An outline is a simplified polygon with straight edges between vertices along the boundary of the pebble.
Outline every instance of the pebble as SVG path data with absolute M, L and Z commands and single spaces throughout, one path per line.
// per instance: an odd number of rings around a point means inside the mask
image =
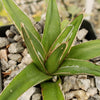
M 100 61 L 100 56 L 92 59 L 93 62 L 97 62 Z
M 32 96 L 32 100 L 41 100 L 41 94 L 39 93 L 34 94 Z
M 7 54 L 7 50 L 5 49 L 1 49 L 0 52 L 0 59 L 5 59 L 3 60 L 8 61 Z
M 1 66 L 3 71 L 7 71 L 5 70 L 9 69 L 9 65 L 6 60 L 2 59 L 1 60 Z
M 84 29 L 82 29 L 78 32 L 76 37 L 80 40 L 84 39 L 84 38 L 88 32 L 87 30 L 83 28 Z
M 8 37 L 8 41 L 11 43 L 15 42 L 16 41 L 12 38 Z
M 65 92 L 63 93 L 70 91 L 72 89 L 79 89 L 79 87 L 76 81 L 76 76 L 66 76 L 64 79 L 64 84 L 62 86 L 62 90 Z
M 29 53 L 28 55 L 27 53 L 26 57 L 25 55 L 21 62 L 27 65 L 31 63 L 33 61 Z
M 86 91 L 90 86 L 90 80 L 88 79 L 77 79 L 77 83 L 79 87 L 80 88 Z
M 17 33 L 14 37 L 14 38 L 15 41 L 19 41 L 23 38 L 19 35 Z
M 19 34 L 19 33 L 15 26 L 13 24 L 10 28 L 10 31 L 14 34 Z
M 30 100 L 30 99 L 32 95 L 35 91 L 35 87 L 32 87 L 28 89 L 25 93 L 20 96 L 17 100 Z M 33 99 L 36 100 L 38 99 Z
M 10 76 L 6 79 L 11 80 L 22 71 L 20 70 L 15 70 L 17 71 L 13 70 L 10 75 Z
M 20 68 L 21 69 L 26 67 L 27 65 L 23 63 L 19 63 L 21 64 L 18 64 L 18 68 Z
M 72 91 L 68 93 L 65 94 L 65 100 L 69 100 L 73 98 L 74 97 L 75 97 L 79 100 L 87 100 L 88 98 L 88 97 L 85 92 L 86 91 L 80 90 L 76 90 L 78 91 Z
M 100 100 L 100 95 L 97 94 L 93 96 L 95 100 Z
M 99 61 L 94 64 L 99 65 L 100 65 L 100 61 Z
M 22 53 L 24 49 L 24 48 L 21 43 L 11 43 L 8 49 L 9 53 Z
M 8 54 L 8 58 L 11 60 L 18 62 L 21 62 L 22 58 L 23 57 L 19 54 Z
M 8 45 L 9 43 L 8 39 L 4 37 L 0 37 L 0 48 L 2 48 Z
M 24 56 L 26 56 L 28 54 L 28 50 L 25 48 L 22 54 Z
M 97 89 L 100 91 L 100 77 L 95 76 L 95 81 Z
M 90 80 L 90 87 L 95 87 L 95 81 L 94 76 L 93 78 L 89 78 Z
M 9 60 L 8 63 L 10 67 L 18 65 L 17 64 L 17 62 L 12 60 Z
M 6 36 L 10 38 L 13 38 L 15 34 L 9 30 L 6 31 Z
M 96 94 L 97 94 L 97 88 L 89 88 L 86 93 L 88 97 L 93 96 Z
M 78 75 L 78 79 L 87 79 L 87 75 Z

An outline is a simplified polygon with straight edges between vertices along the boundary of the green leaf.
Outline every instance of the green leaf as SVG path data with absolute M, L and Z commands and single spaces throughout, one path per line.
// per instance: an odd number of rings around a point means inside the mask
M 63 31 L 66 27 L 68 25 L 69 21 L 70 20 L 66 19 L 62 21 L 61 24 L 61 31 Z
M 54 83 L 52 82 L 46 82 L 41 85 L 42 89 L 43 100 L 65 100 L 63 95 L 62 92 L 61 88 L 60 87 L 60 82 L 58 81 Z
M 56 41 L 52 44 L 51 49 L 52 50 L 56 47 L 60 45 L 62 43 L 67 42 L 70 38 L 72 34 L 72 32 L 74 28 L 74 26 L 67 26 L 67 28 L 57 37 Z
M 45 57 L 45 53 L 43 49 L 42 45 L 38 39 L 34 36 L 35 35 L 31 33 L 26 26 L 22 24 L 22 31 L 23 37 L 24 39 L 29 52 L 33 60 L 33 61 L 41 71 L 45 72 L 44 61 Z
M 1 1 L 0 2 L 0 13 L 2 11 L 3 7 Z
M 68 46 L 61 59 L 60 63 L 62 63 L 62 62 L 66 55 L 69 51 L 74 40 L 77 32 L 82 22 L 83 16 L 83 14 L 81 14 L 73 20 L 70 24 L 70 25 L 74 27 L 72 31 L 72 33 L 69 33 L 67 39 L 66 39 L 68 42 Z M 66 37 L 65 36 L 65 38 L 66 38 Z
M 41 39 L 39 34 L 35 29 L 31 21 L 28 17 L 28 16 L 25 15 L 18 7 L 14 2 L 13 0 L 2 0 L 3 4 L 5 7 L 10 16 L 14 22 L 14 23 L 20 32 L 21 30 L 21 24 L 19 23 L 24 23 L 28 28 L 30 32 L 31 32 L 40 40 Z
M 0 100 L 17 100 L 18 97 L 28 89 L 32 86 L 34 86 L 40 83 L 45 81 L 46 80 L 50 79 L 51 77 L 46 75 L 39 71 L 33 63 L 32 63 L 29 65 L 15 77 L 12 81 L 7 87 L 8 88 L 5 88 L 3 92 L 2 92 L 0 96 Z
M 68 27 L 64 30 L 65 31 L 61 33 L 57 38 L 52 45 L 50 51 L 49 50 L 49 54 L 51 50 L 55 48 L 57 46 L 64 42 L 66 42 L 68 44 L 68 48 L 67 46 L 66 50 L 64 50 L 62 57 L 60 59 L 59 64 L 61 64 L 66 55 L 69 51 L 73 42 L 74 39 L 78 30 L 83 18 L 83 14 L 80 15 L 72 21 Z
M 91 40 L 93 41 L 86 42 L 72 47 L 70 52 L 67 57 L 67 58 L 71 58 L 78 59 L 88 60 L 95 57 L 100 56 L 100 40 Z
M 56 0 L 49 0 L 49 3 L 47 11 L 46 19 L 44 31 L 42 41 L 42 43 L 46 51 L 47 53 L 52 44 L 60 33 L 61 32 L 60 23 L 60 19 L 57 7 L 56 2 Z
M 96 75 L 94 76 L 100 76 L 100 66 L 98 66 L 88 61 L 83 60 L 71 59 L 66 59 L 61 66 L 58 71 L 55 72 L 54 75 L 74 75 L 83 74 L 94 75 L 92 76 Z
M 53 51 L 53 54 L 51 51 L 51 54 L 48 58 L 46 62 L 45 66 L 48 72 L 51 73 L 55 72 L 58 68 L 59 66 L 59 62 L 61 58 L 61 57 L 63 54 L 63 53 L 67 47 L 67 45 L 68 44 L 64 43 L 62 44 Z

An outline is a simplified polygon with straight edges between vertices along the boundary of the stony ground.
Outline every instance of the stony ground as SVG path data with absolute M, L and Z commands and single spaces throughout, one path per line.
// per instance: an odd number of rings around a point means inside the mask
M 1 66 L 2 70 L 3 84 L 2 84 L 4 88 L 9 84 L 14 77 L 30 63 L 32 62 L 32 60 L 28 52 L 25 44 L 23 40 L 18 32 L 14 26 L 11 26 L 9 30 L 6 31 L 4 36 L 0 36 L 0 58 Z M 62 90 L 65 96 L 65 100 L 100 100 L 100 77 L 95 77 L 87 75 L 77 75 L 73 76 L 68 76 L 62 77 Z M 40 14 L 42 19 L 41 18 L 40 22 L 35 22 L 33 19 L 34 26 L 36 27 L 40 34 L 43 32 L 44 23 L 45 17 L 45 13 L 47 4 L 42 0 L 39 3 L 39 0 L 35 0 L 31 2 L 31 0 L 26 1 L 24 0 L 16 0 L 16 1 L 19 5 L 29 16 L 34 17 L 38 16 L 39 18 Z M 19 98 L 18 100 L 41 100 L 41 92 L 39 86 L 35 87 L 32 87 Z M 92 22 L 95 27 L 95 29 L 94 27 L 97 36 L 99 36 L 96 38 L 99 38 L 100 29 L 100 15 L 97 14 L 100 12 L 100 6 L 99 6 L 96 1 L 95 3 L 93 11 L 97 13 L 91 16 Z M 85 37 L 88 31 L 89 30 L 83 29 L 81 29 L 78 33 L 76 39 L 73 44 L 74 45 L 79 44 L 79 43 L 88 41 Z M 64 6 L 63 0 L 58 0 L 58 6 L 60 14 L 62 19 L 67 17 L 68 19 L 69 15 L 69 12 L 66 11 L 66 7 Z M 71 5 L 75 4 L 75 5 L 80 7 L 81 10 L 83 6 L 84 8 L 84 3 L 86 3 L 82 0 L 81 0 L 80 1 L 79 5 L 77 2 L 79 1 L 75 2 L 75 0 L 68 0 L 68 2 L 66 3 L 67 0 L 65 0 L 65 4 Z M 97 64 L 100 65 L 100 57 L 97 58 L 92 60 Z M 63 11 L 63 13 L 61 9 L 65 9 Z M 37 6 L 38 5 L 40 6 Z

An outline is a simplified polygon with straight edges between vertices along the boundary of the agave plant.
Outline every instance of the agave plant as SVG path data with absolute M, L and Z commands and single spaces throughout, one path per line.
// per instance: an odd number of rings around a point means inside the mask
M 34 61 L 30 64 L 16 76 L 8 86 L 3 91 L 0 96 L 0 100 L 15 100 L 23 93 L 32 86 L 34 86 L 38 84 L 40 84 L 42 92 L 43 100 L 64 100 L 64 97 L 62 91 L 60 87 L 61 81 L 60 76 L 71 75 L 84 74 L 100 76 L 100 66 L 98 66 L 89 61 L 89 59 L 99 56 L 100 56 L 100 40 L 97 40 L 91 41 L 75 46 L 72 47 L 72 44 L 78 30 L 83 18 L 83 14 L 81 14 L 73 20 L 70 24 L 66 26 L 66 25 L 61 23 L 56 3 L 56 0 L 49 0 L 47 12 L 45 25 L 43 35 L 43 37 L 41 37 L 34 27 L 31 21 L 18 7 L 13 1 L 14 0 L 2 0 L 2 2 L 11 18 L 24 39 L 25 42 L 28 50 L 33 60 Z M 54 76 L 58 77 L 56 81 L 52 81 Z

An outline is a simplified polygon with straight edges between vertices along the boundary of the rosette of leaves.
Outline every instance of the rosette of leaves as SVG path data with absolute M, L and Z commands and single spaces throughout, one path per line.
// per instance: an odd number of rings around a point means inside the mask
M 64 100 L 64 97 L 62 91 L 60 87 L 61 81 L 60 76 L 69 75 L 85 74 L 92 75 L 100 76 L 100 66 L 98 66 L 89 61 L 89 59 L 99 56 L 100 56 L 100 40 L 95 40 L 91 41 L 75 46 L 71 46 L 78 30 L 83 18 L 83 14 L 81 14 L 73 20 L 70 24 L 66 26 L 61 24 L 56 2 L 56 0 L 49 0 L 46 17 L 45 27 L 44 28 L 43 37 L 41 37 L 34 27 L 31 21 L 18 7 L 13 1 L 14 0 L 2 0 L 2 2 L 11 18 L 21 34 L 24 39 L 25 42 L 28 50 L 33 60 L 34 61 L 30 64 L 16 76 L 8 86 L 3 91 L 0 96 L 0 100 L 15 100 L 23 93 L 32 86 L 34 86 L 40 84 L 42 92 L 43 100 Z M 52 81 L 54 76 L 58 77 L 56 81 Z M 63 27 L 61 31 L 61 29 L 62 25 Z

